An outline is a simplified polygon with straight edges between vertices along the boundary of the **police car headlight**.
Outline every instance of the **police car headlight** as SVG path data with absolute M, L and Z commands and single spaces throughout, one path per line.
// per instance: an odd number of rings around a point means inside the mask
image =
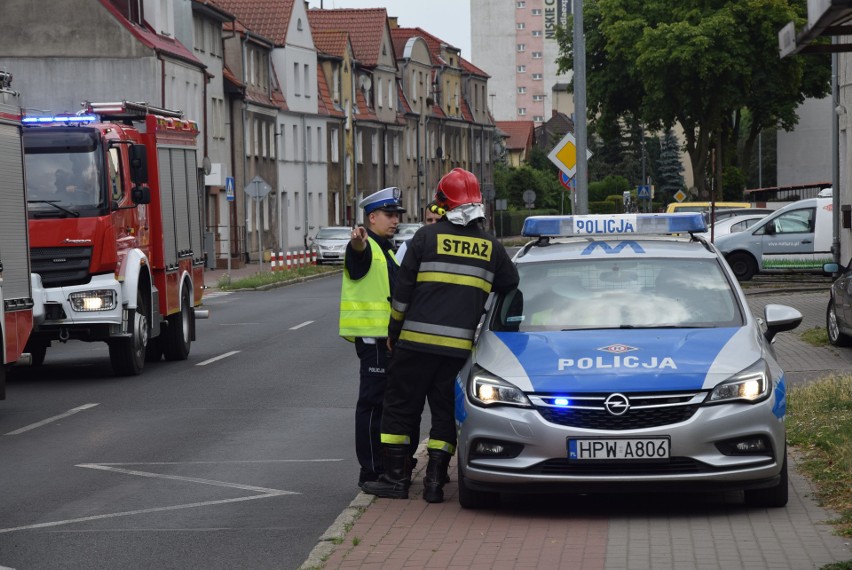
M 531 403 L 521 390 L 512 384 L 477 367 L 472 371 L 469 384 L 470 397 L 473 403 L 483 406 L 502 405 L 508 405 L 522 407 L 532 407 Z
M 766 361 L 761 359 L 723 383 L 715 387 L 708 398 L 707 403 L 716 403 L 729 402 L 738 400 L 752 403 L 762 401 L 769 396 L 771 383 L 769 370 Z

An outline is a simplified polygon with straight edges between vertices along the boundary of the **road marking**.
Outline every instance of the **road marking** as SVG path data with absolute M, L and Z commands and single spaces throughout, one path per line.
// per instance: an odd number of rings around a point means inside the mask
M 0 528 L 0 534 L 24 530 L 39 529 L 112 518 L 201 507 L 277 497 L 288 495 L 297 495 L 301 493 L 207 479 L 161 474 L 151 472 L 118 468 L 105 464 L 90 463 L 75 465 L 79 467 L 100 470 L 143 477 L 183 481 L 192 483 L 239 489 L 261 494 L 244 497 L 175 505 L 145 509 L 141 509 L 56 521 L 6 528 Z
M 4 434 L 7 435 L 17 435 L 42 426 L 47 424 L 70 416 L 84 410 L 92 408 L 98 405 L 98 403 L 89 403 L 70 410 L 61 414 L 54 416 L 33 424 L 26 426 L 14 431 Z
M 234 355 L 241 351 L 231 351 L 196 364 L 196 366 L 203 366 Z
M 296 330 L 311 324 L 315 321 L 310 320 L 312 321 L 306 321 L 300 324 L 290 328 L 289 330 Z
M 233 292 L 227 291 L 221 291 L 209 292 L 205 291 L 203 295 L 203 300 L 206 300 L 233 294 Z

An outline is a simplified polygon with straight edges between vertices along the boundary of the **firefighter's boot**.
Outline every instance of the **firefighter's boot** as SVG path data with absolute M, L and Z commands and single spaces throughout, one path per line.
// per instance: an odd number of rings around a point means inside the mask
M 452 455 L 446 451 L 438 449 L 428 449 L 428 462 L 426 468 L 426 473 L 424 479 L 424 491 L 423 496 L 424 500 L 430 503 L 442 503 L 444 499 L 443 486 L 449 480 L 448 473 L 448 468 Z
M 362 487 L 363 492 L 384 498 L 407 499 L 410 485 L 410 466 L 411 459 L 409 446 L 405 445 L 383 444 L 383 453 L 384 473 L 375 481 L 366 481 Z

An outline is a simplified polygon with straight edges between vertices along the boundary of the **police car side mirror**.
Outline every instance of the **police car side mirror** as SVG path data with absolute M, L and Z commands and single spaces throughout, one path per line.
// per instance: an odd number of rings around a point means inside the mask
M 802 314 L 797 310 L 789 306 L 776 304 L 768 304 L 764 309 L 764 318 L 767 329 L 764 335 L 767 341 L 771 342 L 778 333 L 794 329 L 799 326 L 803 318 Z

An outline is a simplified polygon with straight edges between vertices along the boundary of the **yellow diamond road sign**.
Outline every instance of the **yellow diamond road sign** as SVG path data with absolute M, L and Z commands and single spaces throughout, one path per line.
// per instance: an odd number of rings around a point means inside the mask
M 565 136 L 551 151 L 547 156 L 558 168 L 570 178 L 574 176 L 576 171 L 576 147 L 574 135 L 569 132 Z M 591 157 L 592 153 L 587 150 L 587 158 Z

